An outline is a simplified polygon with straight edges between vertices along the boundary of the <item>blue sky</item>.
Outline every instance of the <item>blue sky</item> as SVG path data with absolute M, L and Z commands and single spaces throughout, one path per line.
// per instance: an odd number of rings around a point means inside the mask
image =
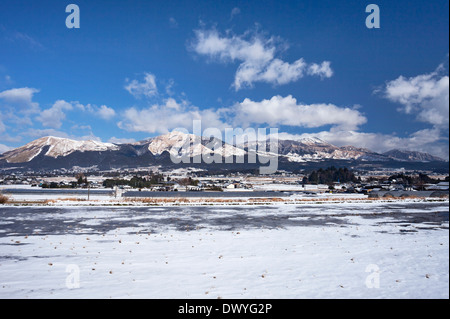
M 449 138 L 448 102 L 449 4 L 447 0 L 421 1 L 238 1 L 60 1 L 2 0 L 0 7 L 0 152 L 19 146 L 43 136 L 51 135 L 79 139 L 93 139 L 108 142 L 136 141 L 169 132 L 178 127 L 192 128 L 192 120 L 202 119 L 203 127 L 277 127 L 285 139 L 316 136 L 336 145 L 353 145 L 381 152 L 396 148 L 425 151 L 448 159 Z M 65 8 L 72 2 L 80 7 L 80 29 L 67 29 Z M 380 29 L 367 29 L 365 8 L 372 2 L 380 7 Z

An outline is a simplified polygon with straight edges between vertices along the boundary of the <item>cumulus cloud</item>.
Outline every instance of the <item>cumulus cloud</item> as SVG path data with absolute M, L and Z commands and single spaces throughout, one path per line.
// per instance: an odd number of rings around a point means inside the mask
M 406 114 L 414 115 L 418 121 L 429 124 L 431 128 L 421 130 L 404 139 L 397 138 L 388 139 L 398 146 L 426 152 L 448 159 L 449 153 L 448 135 L 449 127 L 449 76 L 444 74 L 444 68 L 441 64 L 436 70 L 431 73 L 410 77 L 399 76 L 396 80 L 388 81 L 382 89 L 376 92 L 381 93 L 387 99 L 402 106 L 398 110 Z M 380 143 L 385 144 L 388 142 L 380 140 Z
M 65 112 L 73 109 L 72 104 L 67 102 L 63 100 L 59 100 L 54 103 L 52 107 L 41 112 L 39 116 L 36 119 L 41 122 L 44 127 L 48 127 L 58 129 L 62 126 L 62 121 L 67 117 Z
M 410 114 L 415 114 L 419 121 L 431 124 L 438 127 L 449 128 L 449 76 L 440 74 L 442 69 L 441 65 L 435 72 L 430 73 L 408 78 L 401 76 L 394 80 L 387 83 L 383 93 L 385 97 L 391 101 L 398 103 L 402 105 L 401 111 Z
M 64 100 L 59 100 L 54 103 L 52 107 L 41 112 L 36 118 L 44 127 L 48 127 L 52 128 L 57 129 L 61 128 L 63 122 L 66 118 L 66 113 L 73 110 L 80 110 L 78 111 L 89 113 L 95 116 L 104 120 L 110 120 L 117 115 L 116 114 L 115 110 L 104 105 L 99 106 L 88 104 L 84 105 L 76 101 L 74 102 L 68 102 Z
M 275 85 L 281 85 L 296 81 L 306 75 L 330 78 L 333 74 L 329 61 L 325 61 L 320 64 L 309 64 L 301 58 L 291 63 L 284 61 L 277 57 L 277 53 L 287 48 L 286 44 L 274 37 L 266 38 L 259 34 L 248 32 L 242 35 L 229 35 L 223 36 L 215 29 L 209 30 L 195 30 L 195 38 L 191 44 L 191 49 L 199 55 L 204 55 L 214 60 L 224 63 L 238 61 L 240 64 L 236 72 L 233 86 L 236 91 L 246 87 L 252 87 L 255 82 L 263 82 Z
M 126 79 L 127 84 L 124 88 L 132 95 L 136 98 L 149 97 L 155 96 L 158 92 L 156 82 L 156 78 L 153 74 L 149 73 L 145 73 L 144 79 L 141 83 L 137 80 L 132 80 Z
M 348 129 L 354 129 L 363 124 L 368 120 L 358 111 L 354 109 L 346 107 L 341 107 L 331 104 L 306 104 L 298 103 L 296 99 L 290 95 L 286 97 L 275 96 L 268 100 L 264 100 L 257 102 L 251 100 L 247 98 L 242 102 L 235 105 L 232 109 L 233 122 L 240 125 L 247 126 L 254 124 L 267 124 L 273 127 L 277 127 L 281 125 L 311 128 L 315 128 L 330 125 Z
M 89 104 L 83 105 L 77 101 L 75 102 L 70 102 L 73 106 L 74 108 L 79 110 L 82 112 L 86 112 L 91 114 L 104 120 L 110 120 L 117 115 L 114 109 L 109 107 L 105 105 L 102 105 L 99 107 L 95 105 Z
M 211 109 L 202 110 L 185 102 L 178 103 L 172 98 L 168 98 L 163 104 L 156 104 L 148 108 L 138 109 L 134 107 L 128 109 L 122 114 L 123 120 L 118 123 L 119 128 L 132 132 L 141 132 L 165 134 L 176 128 L 183 127 L 187 129 L 192 129 L 192 124 L 194 120 L 199 120 L 211 127 L 216 127 L 220 128 L 224 127 L 224 123 L 220 119 L 218 113 Z
M 322 78 L 329 78 L 333 76 L 333 71 L 331 68 L 331 63 L 328 61 L 324 61 L 319 65 L 315 63 L 309 65 L 308 69 L 307 71 L 309 75 L 316 75 L 321 77 Z
M 140 108 L 132 107 L 124 111 L 121 115 L 122 119 L 118 124 L 119 128 L 132 132 L 143 132 L 164 134 L 176 128 L 183 127 L 190 131 L 194 120 L 201 120 L 203 127 L 214 127 L 222 130 L 226 128 L 239 127 L 268 126 L 274 127 L 285 126 L 316 128 L 326 126 L 331 126 L 335 128 L 351 130 L 366 122 L 366 118 L 356 109 L 341 107 L 331 104 L 313 104 L 309 105 L 298 103 L 296 99 L 289 95 L 288 97 L 275 96 L 270 99 L 257 102 L 247 99 L 229 107 L 218 109 L 200 109 L 184 101 L 178 102 L 172 98 L 168 98 L 162 103 L 153 105 L 147 108 Z
M 141 87 L 148 87 L 152 89 L 154 93 L 148 94 L 134 94 L 136 98 L 144 96 L 149 97 L 154 95 L 157 102 L 148 107 L 144 107 L 134 106 L 127 109 L 120 114 L 122 120 L 117 123 L 118 127 L 129 132 L 141 132 L 165 134 L 176 128 L 184 128 L 191 131 L 193 125 L 193 121 L 200 120 L 206 125 L 210 127 L 224 128 L 225 124 L 221 119 L 220 112 L 213 109 L 201 109 L 192 105 L 187 101 L 183 99 L 179 101 L 172 97 L 173 93 L 172 88 L 174 84 L 174 80 L 169 80 L 166 89 L 167 97 L 163 98 L 163 94 L 158 93 L 155 76 L 146 72 L 146 81 L 140 83 L 136 81 L 130 83 L 134 87 L 128 91 L 136 93 L 146 91 L 138 89 Z
M 39 92 L 39 89 L 25 87 L 23 88 L 17 88 L 6 90 L 0 93 L 0 98 L 6 106 L 15 108 L 14 109 L 27 114 L 30 114 L 39 112 L 39 103 L 33 102 L 33 98 L 34 94 Z
M 14 88 L 0 92 L 0 135 L 0 140 L 4 141 L 16 142 L 20 140 L 20 137 L 16 136 L 10 136 L 7 132 L 17 131 L 18 128 L 22 129 L 25 127 L 32 125 L 31 115 L 35 114 L 40 112 L 40 108 L 38 103 L 33 101 L 34 95 L 40 91 L 34 88 L 24 87 L 22 88 Z M 9 128 L 13 127 L 13 129 Z
M 116 113 L 114 109 L 110 108 L 105 105 L 101 105 L 95 112 L 98 116 L 104 120 L 109 120 L 115 117 Z

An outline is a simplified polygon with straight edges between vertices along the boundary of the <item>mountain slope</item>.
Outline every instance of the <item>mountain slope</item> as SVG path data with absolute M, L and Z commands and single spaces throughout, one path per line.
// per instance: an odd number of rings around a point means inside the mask
M 297 141 L 291 140 L 279 140 L 277 144 L 278 148 L 278 154 L 282 157 L 291 162 L 302 162 L 326 160 L 348 160 L 381 161 L 389 160 L 387 157 L 366 149 L 350 146 L 338 147 L 322 140 L 318 138 L 306 138 Z M 270 148 L 270 143 L 262 142 L 251 142 L 240 145 L 242 149 L 249 150 L 256 150 L 269 152 Z
M 223 157 L 238 156 L 244 156 L 246 152 L 241 149 L 233 146 L 215 138 L 210 139 L 174 131 L 170 133 L 136 143 L 138 145 L 145 145 L 152 154 L 156 156 L 160 155 L 165 152 L 169 152 L 172 156 L 178 156 L 187 155 L 191 157 L 204 155 L 217 154 Z M 179 153 L 178 150 L 183 147 L 184 145 L 184 153 Z
M 426 153 L 414 151 L 402 150 L 396 149 L 383 153 L 383 154 L 391 159 L 399 161 L 408 161 L 427 162 L 440 161 L 444 161 L 443 159 Z
M 61 168 L 70 169 L 74 167 L 95 167 L 101 169 L 142 167 L 156 165 L 167 167 L 175 165 L 170 157 L 186 158 L 191 161 L 192 158 L 203 159 L 199 165 L 206 168 L 205 164 L 207 156 L 212 162 L 212 157 L 222 159 L 224 163 L 233 162 L 227 168 L 246 167 L 251 165 L 238 165 L 238 161 L 229 161 L 223 160 L 232 157 L 247 160 L 243 164 L 249 164 L 250 155 L 256 154 L 263 157 L 278 156 L 280 166 L 293 167 L 307 163 L 315 163 L 335 161 L 402 163 L 446 162 L 439 158 L 425 153 L 394 150 L 381 154 L 365 149 L 352 146 L 338 147 L 317 138 L 309 138 L 296 141 L 290 140 L 285 140 L 261 142 L 249 142 L 236 146 L 228 144 L 216 138 L 208 138 L 177 132 L 174 132 L 135 143 L 121 144 L 102 143 L 93 141 L 77 141 L 68 139 L 52 137 L 44 137 L 0 155 L 0 168 L 16 167 L 25 169 L 44 170 Z M 213 165 L 207 167 L 213 168 Z
M 104 143 L 93 141 L 78 141 L 64 138 L 52 137 L 43 137 L 16 149 L 4 153 L 1 158 L 5 160 L 9 163 L 19 163 L 30 162 L 43 151 L 45 147 L 46 151 L 43 155 L 54 158 L 63 157 L 67 156 L 77 151 L 80 152 L 105 151 L 112 150 L 118 150 L 118 146 L 108 143 Z

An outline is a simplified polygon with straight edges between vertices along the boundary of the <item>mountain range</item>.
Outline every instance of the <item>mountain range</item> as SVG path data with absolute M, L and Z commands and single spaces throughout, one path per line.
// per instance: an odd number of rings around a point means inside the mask
M 75 167 L 92 167 L 102 170 L 151 166 L 153 165 L 174 166 L 170 156 L 177 157 L 185 156 L 189 158 L 213 155 L 223 159 L 226 164 L 226 158 L 247 158 L 253 152 L 261 156 L 274 156 L 270 152 L 270 141 L 264 142 L 248 142 L 237 145 L 231 145 L 215 138 L 206 138 L 178 132 L 174 132 L 134 143 L 119 144 L 105 143 L 94 141 L 78 141 L 65 138 L 53 137 L 44 137 L 31 142 L 23 146 L 6 152 L 0 155 L 0 168 L 6 169 L 17 168 L 38 170 L 59 169 L 71 169 Z M 339 147 L 317 138 L 307 138 L 296 141 L 290 140 L 279 140 L 271 147 L 277 149 L 279 162 L 291 165 L 305 163 L 328 161 L 383 162 L 402 162 L 406 163 L 445 162 L 443 159 L 426 153 L 402 150 L 392 150 L 385 153 L 377 153 L 367 149 L 350 146 Z M 176 149 L 188 141 L 192 142 L 183 150 Z M 203 163 L 203 167 L 207 170 L 207 165 Z M 235 163 L 238 161 L 229 161 Z

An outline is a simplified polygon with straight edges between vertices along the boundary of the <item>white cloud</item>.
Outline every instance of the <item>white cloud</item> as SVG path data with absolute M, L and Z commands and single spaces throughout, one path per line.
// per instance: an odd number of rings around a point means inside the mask
M 195 30 L 196 39 L 191 43 L 192 50 L 198 54 L 203 55 L 223 63 L 239 61 L 240 63 L 236 73 L 233 86 L 237 90 L 247 87 L 252 87 L 254 82 L 264 82 L 276 85 L 281 85 L 296 81 L 306 75 L 319 76 L 322 78 L 330 78 L 333 74 L 329 61 L 325 61 L 320 64 L 308 64 L 301 58 L 292 63 L 286 62 L 276 57 L 276 53 L 286 48 L 285 44 L 275 37 L 265 38 L 258 34 L 252 34 L 248 32 L 243 35 L 222 36 L 214 29 L 210 30 Z
M 0 119 L 0 133 L 2 133 L 6 131 L 6 127 L 1 118 Z
M 40 112 L 39 104 L 33 101 L 34 94 L 38 93 L 39 89 L 25 87 L 21 88 L 14 88 L 0 92 L 0 133 L 6 132 L 6 124 L 8 127 L 21 128 L 32 125 L 32 121 L 30 117 L 32 115 Z
M 57 129 L 61 128 L 63 122 L 66 118 L 66 113 L 75 109 L 93 114 L 95 116 L 100 118 L 104 120 L 109 120 L 113 118 L 116 114 L 115 110 L 104 105 L 98 107 L 94 105 L 88 104 L 84 105 L 78 102 L 68 102 L 63 100 L 59 100 L 54 103 L 52 107 L 41 112 L 36 118 L 45 127 Z
M 141 132 L 165 134 L 176 128 L 182 127 L 192 131 L 192 125 L 194 120 L 200 120 L 210 127 L 216 127 L 220 128 L 224 127 L 224 123 L 219 118 L 218 113 L 213 110 L 200 110 L 196 107 L 184 102 L 178 103 L 173 98 L 169 98 L 162 104 L 156 104 L 148 108 L 140 109 L 133 107 L 126 110 L 122 115 L 123 120 L 118 123 L 119 128 L 132 132 Z
M 118 144 L 122 144 L 135 143 L 136 141 L 135 139 L 131 138 L 121 138 L 111 137 L 108 141 L 108 143 Z
M 24 132 L 24 135 L 28 136 L 32 138 L 37 139 L 43 137 L 51 136 L 65 138 L 69 138 L 69 135 L 66 133 L 52 128 L 48 129 L 37 129 L 31 128 Z
M 91 132 L 87 135 L 81 136 L 70 135 L 65 132 L 57 130 L 52 128 L 48 129 L 35 129 L 31 128 L 24 132 L 23 134 L 30 137 L 34 139 L 37 139 L 43 137 L 51 136 L 55 137 L 66 138 L 79 141 L 84 141 L 89 140 L 93 141 L 102 142 L 102 140 Z
M 439 67 L 436 71 L 431 73 L 408 78 L 401 76 L 395 80 L 388 82 L 383 92 L 386 98 L 392 101 L 403 105 L 402 111 L 408 114 L 416 114 L 418 120 L 439 127 L 448 129 L 449 125 L 449 75 L 443 76 L 439 74 L 442 67 Z
M 101 105 L 96 112 L 97 115 L 101 118 L 105 120 L 109 120 L 115 117 L 116 113 L 114 109 L 110 108 L 105 105 Z
M 78 102 L 68 102 L 64 100 L 58 100 L 50 107 L 44 110 L 40 109 L 39 104 L 33 101 L 34 95 L 40 91 L 34 88 L 23 87 L 11 89 L 0 92 L 0 140 L 7 141 L 20 140 L 22 136 L 27 135 L 33 137 L 39 136 L 39 137 L 51 135 L 61 137 L 69 137 L 65 132 L 58 131 L 62 126 L 68 112 L 75 110 L 88 113 L 104 120 L 111 120 L 116 114 L 115 110 L 104 105 L 98 106 L 89 104 L 83 105 Z M 33 126 L 34 124 L 31 117 L 34 113 L 33 119 L 41 123 L 47 129 L 41 130 L 36 130 Z M 9 133 L 14 132 L 18 133 L 18 127 L 22 131 L 12 138 L 7 132 L 7 127 L 12 128 Z M 91 133 L 87 137 L 93 139 L 100 140 Z M 81 124 L 76 127 L 82 128 Z
M 65 111 L 69 111 L 73 109 L 72 104 L 67 102 L 63 100 L 59 100 L 54 103 L 52 107 L 41 112 L 39 116 L 36 119 L 41 122 L 43 126 L 52 128 L 57 129 L 62 126 L 62 122 L 66 117 Z
M 407 77 L 401 76 L 394 80 L 387 82 L 385 86 L 381 91 L 385 98 L 391 101 L 403 105 L 398 110 L 407 114 L 415 115 L 418 121 L 429 124 L 432 128 L 420 130 L 405 139 L 387 139 L 397 145 L 396 149 L 400 145 L 404 148 L 408 148 L 427 152 L 448 159 L 449 153 L 448 135 L 449 125 L 449 75 L 443 75 L 444 68 L 441 64 L 435 71 L 428 74 L 424 74 L 413 77 Z M 385 144 L 388 142 L 380 140 L 380 143 Z
M 196 30 L 195 32 L 196 38 L 192 45 L 194 50 L 199 54 L 206 55 L 214 59 L 218 59 L 222 62 L 234 61 L 236 60 L 254 63 L 269 63 L 274 57 L 276 47 L 273 45 L 274 39 L 263 39 L 262 37 L 254 36 L 250 40 L 245 40 L 243 36 L 238 36 L 234 35 L 230 37 L 221 37 L 217 31 L 213 29 L 214 30 Z
M 80 110 L 82 112 L 96 113 L 93 105 L 89 104 L 84 105 L 77 101 L 74 101 L 70 102 L 74 108 Z
M 90 134 L 82 136 L 70 136 L 70 139 L 81 141 L 89 141 L 102 142 L 101 138 L 96 136 L 91 132 Z
M 0 99 L 3 100 L 6 105 L 27 114 L 30 114 L 39 112 L 39 104 L 32 101 L 34 94 L 39 92 L 39 89 L 25 87 L 23 88 L 17 88 L 6 90 L 0 93 Z
M 12 149 L 12 148 L 7 146 L 3 144 L 0 144 L 0 154 L 2 154 Z
M 155 96 L 158 92 L 156 82 L 156 78 L 153 74 L 147 73 L 145 73 L 144 79 L 143 83 L 136 80 L 132 80 L 131 83 L 127 78 L 126 81 L 128 83 L 125 87 L 126 90 L 136 98 L 149 97 Z
M 14 109 L 9 108 L 5 108 L 5 110 L 3 111 L 3 115 L 4 121 L 9 123 L 10 124 L 14 124 L 14 127 L 24 127 L 33 125 L 32 121 L 28 114 L 24 114 L 20 113 L 20 111 L 15 112 Z
M 249 63 L 242 63 L 237 70 L 234 85 L 236 89 L 246 86 L 252 86 L 252 82 L 261 81 L 278 85 L 285 84 L 296 81 L 303 76 L 307 65 L 302 58 L 291 64 L 278 59 L 274 59 L 266 65 L 264 69 L 261 69 L 261 65 Z
M 95 105 L 88 104 L 84 105 L 77 101 L 75 102 L 70 102 L 74 108 L 79 110 L 83 112 L 87 112 L 92 114 L 95 116 L 100 118 L 104 120 L 110 120 L 117 115 L 114 109 L 109 107 L 105 105 L 100 105 L 102 106 L 98 107 Z
M 170 96 L 174 95 L 174 92 L 172 90 L 175 84 L 175 81 L 173 79 L 169 79 L 167 82 L 166 86 L 165 87 L 165 91 L 168 96 Z
M 319 65 L 315 63 L 311 64 L 308 68 L 308 71 L 307 71 L 309 75 L 316 75 L 321 77 L 322 78 L 329 78 L 333 76 L 333 71 L 331 68 L 331 63 L 328 61 L 324 61 Z
M 315 128 L 325 126 L 332 126 L 336 128 L 350 130 L 354 129 L 368 121 L 359 111 L 351 108 L 345 108 L 330 104 L 315 104 L 307 105 L 297 103 L 296 99 L 289 95 L 288 97 L 275 96 L 270 99 L 257 102 L 247 99 L 230 107 L 218 109 L 200 109 L 184 101 L 180 103 L 172 98 L 168 98 L 161 104 L 156 104 L 150 107 L 141 109 L 134 107 L 129 108 L 121 115 L 122 119 L 118 124 L 119 128 L 132 132 L 143 132 L 164 134 L 176 128 L 183 127 L 191 131 L 193 120 L 202 120 L 202 127 L 212 127 L 220 129 L 227 127 L 249 127 L 257 125 L 269 125 L 274 128 L 282 125 L 300 127 Z
M 0 141 L 3 143 L 7 142 L 10 143 L 18 143 L 22 141 L 22 137 L 18 135 L 12 136 L 10 135 L 6 132 L 4 132 L 4 133 L 0 135 Z
M 237 104 L 231 109 L 234 123 L 239 125 L 248 126 L 252 124 L 267 124 L 273 127 L 277 127 L 281 125 L 312 128 L 330 125 L 348 129 L 354 129 L 363 124 L 368 120 L 358 111 L 350 108 L 344 108 L 331 104 L 298 104 L 296 99 L 290 95 L 286 97 L 275 96 L 268 100 L 263 100 L 258 103 L 247 98 L 242 102 Z
M 92 131 L 92 127 L 89 125 L 80 125 L 76 124 L 71 127 L 71 130 L 86 131 Z

